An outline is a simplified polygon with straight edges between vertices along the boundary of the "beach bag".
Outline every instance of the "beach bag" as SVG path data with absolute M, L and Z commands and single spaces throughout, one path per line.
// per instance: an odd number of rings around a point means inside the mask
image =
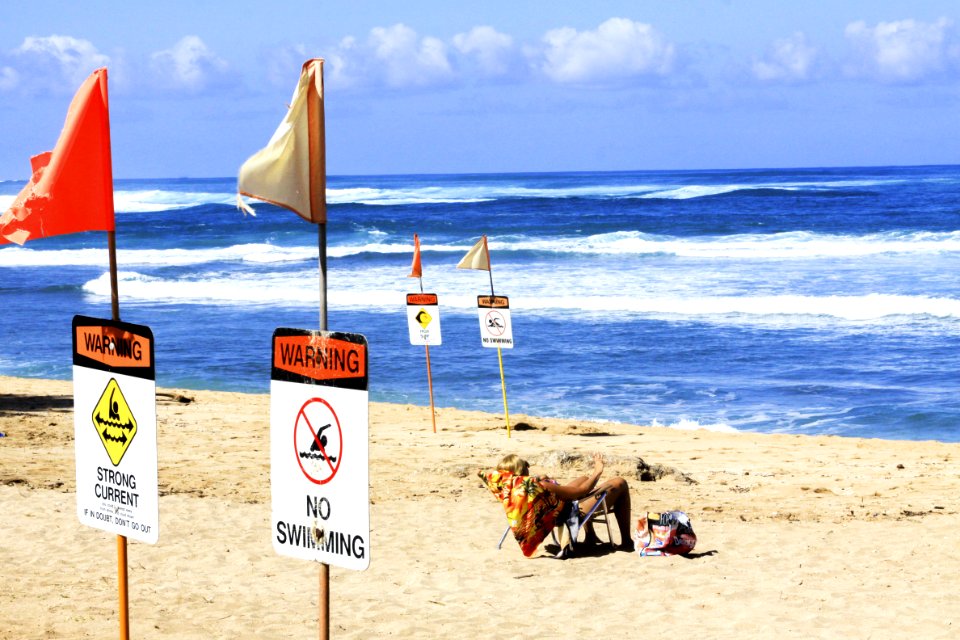
M 635 544 L 635 549 L 640 556 L 665 556 L 690 553 L 696 545 L 697 537 L 686 513 L 679 510 L 659 513 L 653 513 L 649 512 L 639 519 L 633 536 Z

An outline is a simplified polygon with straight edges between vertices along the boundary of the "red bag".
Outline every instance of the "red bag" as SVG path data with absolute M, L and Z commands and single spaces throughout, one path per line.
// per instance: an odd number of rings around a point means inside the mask
M 644 517 L 640 518 L 633 536 L 636 550 L 640 556 L 664 556 L 688 553 L 694 549 L 697 539 L 687 515 L 681 511 L 670 511 L 661 513 L 646 513 Z

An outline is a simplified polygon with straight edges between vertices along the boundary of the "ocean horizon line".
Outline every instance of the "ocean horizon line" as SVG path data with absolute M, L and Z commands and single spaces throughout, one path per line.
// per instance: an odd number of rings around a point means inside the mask
M 593 169 L 570 169 L 442 172 L 435 171 L 419 172 L 355 173 L 328 173 L 326 177 L 350 179 L 367 178 L 448 177 L 463 177 L 571 175 L 651 173 L 703 173 L 783 171 L 834 171 L 900 169 L 931 169 L 960 167 L 959 163 L 929 163 L 888 164 L 767 166 L 679 168 Z M 113 177 L 114 181 L 148 182 L 153 181 L 202 181 L 207 180 L 218 181 L 236 179 L 236 174 L 230 175 L 186 176 L 169 176 Z M 30 178 L 2 178 L 0 184 L 26 183 Z

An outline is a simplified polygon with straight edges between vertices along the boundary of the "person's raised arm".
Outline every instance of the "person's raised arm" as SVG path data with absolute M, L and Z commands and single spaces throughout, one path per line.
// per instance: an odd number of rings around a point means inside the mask
M 564 500 L 577 500 L 589 494 L 593 489 L 597 483 L 603 471 L 603 462 L 602 457 L 598 452 L 593 455 L 594 463 L 594 469 L 592 475 L 578 478 L 565 485 L 556 484 L 545 482 L 539 483 L 543 488 Z

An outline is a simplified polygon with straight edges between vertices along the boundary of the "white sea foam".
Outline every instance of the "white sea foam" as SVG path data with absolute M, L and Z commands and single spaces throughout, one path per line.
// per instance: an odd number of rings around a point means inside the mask
M 672 199 L 681 200 L 719 195 L 749 188 L 758 188 L 758 185 L 748 185 L 731 184 L 727 185 L 689 185 L 655 191 L 638 196 L 645 199 Z
M 908 318 L 930 318 L 954 321 L 960 318 L 960 300 L 955 298 L 881 294 L 833 296 L 781 295 L 757 296 L 679 296 L 641 297 L 634 295 L 523 295 L 522 291 L 511 293 L 511 308 L 518 314 L 552 315 L 574 319 L 584 314 L 591 314 L 592 321 L 630 317 L 661 317 L 667 319 L 697 319 L 716 322 L 792 324 L 817 323 L 824 318 L 857 323 L 896 323 Z M 122 272 L 120 287 L 125 298 L 145 301 L 205 304 L 212 302 L 237 305 L 268 304 L 291 306 L 310 306 L 316 303 L 316 273 L 311 267 L 291 272 L 277 273 L 210 272 L 186 278 L 162 278 L 129 271 Z M 359 281 L 341 274 L 336 279 L 343 284 L 329 292 L 330 302 L 341 308 L 375 309 L 396 312 L 404 307 L 404 289 L 392 288 L 390 279 L 364 278 Z M 442 307 L 452 312 L 475 313 L 476 294 L 441 291 Z M 108 296 L 110 291 L 108 278 L 104 275 L 85 284 L 84 290 L 94 295 Z
M 946 319 L 960 319 L 960 300 L 955 298 L 881 294 L 835 296 L 780 295 L 760 296 L 704 296 L 678 297 L 594 296 L 570 296 L 519 298 L 511 301 L 511 307 L 521 310 L 541 310 L 609 312 L 636 315 L 656 315 L 692 318 L 715 316 L 794 317 L 827 317 L 850 321 L 872 321 L 888 318 L 918 316 Z
M 316 259 L 318 249 L 307 247 L 278 247 L 270 244 L 252 243 L 220 248 L 196 249 L 121 249 L 117 251 L 117 261 L 122 267 L 142 265 L 169 266 L 185 266 L 219 262 L 282 263 Z M 107 263 L 107 249 L 81 249 L 37 250 L 30 247 L 11 247 L 0 250 L 0 266 L 60 267 L 65 266 L 101 266 Z
M 606 255 L 669 255 L 698 258 L 787 259 L 833 257 L 855 257 L 899 253 L 917 254 L 926 253 L 960 252 L 960 231 L 942 232 L 895 232 L 868 234 L 858 236 L 825 234 L 800 231 L 765 234 L 738 234 L 726 236 L 700 236 L 684 238 L 649 234 L 633 231 L 620 231 L 579 238 L 567 238 L 543 240 L 521 240 L 497 247 L 504 249 Z
M 713 185 L 686 185 L 654 191 L 638 196 L 647 199 L 670 199 L 681 200 L 720 195 L 745 190 L 814 191 L 824 191 L 863 188 L 874 186 L 895 184 L 903 182 L 902 180 L 844 180 L 846 181 L 798 182 L 744 183 L 737 183 Z
M 317 250 L 315 246 L 281 247 L 264 243 L 249 243 L 220 248 L 188 249 L 117 249 L 118 263 L 122 266 L 154 265 L 161 266 L 184 266 L 223 262 L 274 264 L 317 260 Z M 32 267 L 95 266 L 106 264 L 107 258 L 106 249 L 72 249 L 50 250 L 35 249 L 29 246 L 22 247 L 11 246 L 0 249 L 0 267 L 28 266 Z M 410 246 L 405 244 L 390 244 L 371 243 L 360 245 L 354 245 L 328 248 L 327 255 L 333 258 L 344 257 L 365 253 L 396 254 L 411 254 Z
M 695 420 L 682 418 L 668 424 L 661 424 L 656 418 L 651 422 L 651 426 L 656 427 L 664 427 L 674 429 L 687 431 L 696 430 L 702 430 L 726 433 L 740 433 L 737 429 L 725 423 L 712 423 L 702 424 Z
M 533 187 L 512 185 L 508 183 L 444 184 L 398 187 L 349 187 L 345 188 L 327 187 L 327 202 L 333 204 L 359 204 L 385 206 L 396 205 L 470 203 L 506 199 L 558 199 L 578 197 L 589 198 L 653 198 L 681 200 L 719 195 L 744 190 L 767 189 L 790 191 L 803 190 L 825 191 L 895 184 L 901 180 L 849 180 L 816 182 L 808 181 L 783 182 L 675 185 L 659 184 L 592 185 L 553 187 Z M 114 189 L 115 210 L 119 213 L 154 212 L 211 204 L 234 205 L 236 196 L 235 185 L 225 179 L 222 189 L 212 192 L 159 189 Z M 0 195 L 0 211 L 6 210 L 13 201 L 15 195 Z
M 646 234 L 634 231 L 621 231 L 582 237 L 555 238 L 543 240 L 528 239 L 490 240 L 490 251 L 507 257 L 509 252 L 530 251 L 549 253 L 621 256 L 670 255 L 687 258 L 774 259 L 790 260 L 873 256 L 887 254 L 937 254 L 960 253 L 960 231 L 942 232 L 890 232 L 855 236 L 822 234 L 800 231 L 769 234 L 743 234 L 727 236 L 706 236 L 683 238 Z M 125 264 L 158 264 L 185 265 L 230 260 L 267 263 L 306 260 L 316 256 L 316 246 L 280 247 L 264 243 L 249 243 L 220 248 L 188 249 L 119 249 L 120 261 Z M 8 247 L 0 251 L 0 266 L 48 266 L 97 264 L 102 262 L 102 250 L 52 250 Z M 371 242 L 328 247 L 328 256 L 335 258 L 362 254 L 410 254 L 409 243 Z M 469 243 L 440 244 L 423 243 L 422 250 L 444 253 L 463 253 L 471 247 Z M 375 238 L 385 238 L 384 232 L 369 228 L 366 233 Z
M 182 209 L 207 204 L 235 204 L 235 194 L 157 190 L 114 190 L 114 208 L 117 213 L 157 212 L 175 209 Z M 16 195 L 0 195 L 0 212 L 8 209 L 15 199 Z
M 220 204 L 235 205 L 235 194 L 161 190 L 120 190 L 114 192 L 114 208 L 119 213 L 154 212 L 176 209 L 180 209 L 209 204 Z
M 315 307 L 318 300 L 316 271 L 305 271 L 293 276 L 287 275 L 239 274 L 235 272 L 223 273 L 209 273 L 199 277 L 172 279 L 150 276 L 136 272 L 122 271 L 118 273 L 118 289 L 125 300 L 150 303 L 207 304 L 230 304 L 248 307 L 261 305 L 295 307 Z M 382 301 L 392 302 L 392 306 L 400 310 L 404 299 L 393 291 L 372 289 L 365 291 L 341 289 L 328 292 L 328 304 L 340 309 L 381 307 Z M 82 285 L 86 293 L 105 298 L 111 296 L 109 274 L 104 274 Z
M 553 187 L 524 187 L 506 184 L 446 185 L 434 185 L 398 188 L 328 188 L 327 194 L 328 202 L 342 204 L 351 203 L 373 205 L 399 205 L 429 203 L 461 203 L 478 202 L 502 199 L 557 199 L 578 197 L 589 198 L 642 198 L 687 199 L 712 196 L 744 190 L 768 189 L 790 191 L 804 190 L 825 191 L 895 184 L 903 180 L 875 180 L 802 181 L 758 183 L 736 183 L 713 185 L 676 185 L 654 184 L 596 185 Z

